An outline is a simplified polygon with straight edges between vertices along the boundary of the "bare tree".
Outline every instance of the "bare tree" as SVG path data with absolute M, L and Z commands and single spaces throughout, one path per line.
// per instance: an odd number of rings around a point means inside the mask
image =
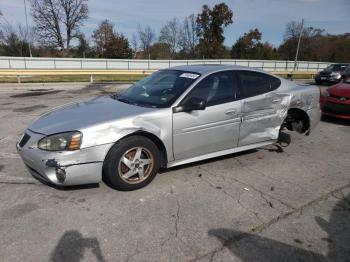
M 289 39 L 296 39 L 299 37 L 301 30 L 303 30 L 302 35 L 303 38 L 310 38 L 321 35 L 324 31 L 324 30 L 312 27 L 302 27 L 302 23 L 301 22 L 291 21 L 286 26 L 285 32 L 284 35 L 284 41 L 288 40 Z
M 195 57 L 196 49 L 197 46 L 199 41 L 196 30 L 197 26 L 196 17 L 193 13 L 191 15 L 185 18 L 183 22 L 183 26 L 180 32 L 180 41 L 179 43 L 183 51 L 192 57 L 192 58 Z
M 150 48 L 155 38 L 155 34 L 153 30 L 150 26 L 147 26 L 143 28 L 139 25 L 138 28 L 138 32 L 139 38 L 141 45 L 142 50 L 147 57 L 148 59 L 150 56 Z
M 159 42 L 167 44 L 169 46 L 172 58 L 173 58 L 176 53 L 178 50 L 180 43 L 180 37 L 181 29 L 179 21 L 177 18 L 173 18 L 172 20 L 167 22 L 162 28 L 160 32 Z
M 137 37 L 135 34 L 133 34 L 130 42 L 132 50 L 133 50 L 133 58 L 137 58 L 136 57 L 138 51 L 139 45 Z
M 77 38 L 79 34 L 79 29 L 88 16 L 88 11 L 87 0 L 32 0 L 32 15 L 36 26 L 36 31 L 40 38 L 40 42 L 46 45 L 53 46 L 59 48 L 64 54 L 69 52 L 72 39 Z
M 0 45 L 3 41 L 4 36 L 3 33 L 2 28 L 0 28 Z M 0 26 L 2 26 L 2 20 L 3 14 L 0 9 Z

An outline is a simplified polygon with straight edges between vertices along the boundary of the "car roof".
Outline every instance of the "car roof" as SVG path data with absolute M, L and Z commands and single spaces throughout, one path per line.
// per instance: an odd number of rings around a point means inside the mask
M 215 64 L 197 64 L 195 65 L 187 65 L 177 66 L 169 68 L 171 71 L 171 69 L 176 70 L 187 71 L 202 74 L 202 75 L 214 72 L 226 70 L 246 70 L 263 72 L 268 74 L 269 73 L 255 68 L 248 67 L 235 65 Z
M 333 63 L 330 65 L 335 65 L 348 66 L 350 65 L 349 63 Z

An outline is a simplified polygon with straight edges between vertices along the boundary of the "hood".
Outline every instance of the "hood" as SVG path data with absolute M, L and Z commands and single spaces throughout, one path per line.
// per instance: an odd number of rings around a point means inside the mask
M 28 128 L 34 132 L 41 133 L 46 135 L 68 131 L 80 130 L 87 127 L 111 121 L 125 118 L 149 112 L 156 109 L 150 108 L 146 108 L 132 105 L 121 102 L 111 97 L 104 96 L 96 98 L 89 101 L 70 104 L 61 107 L 45 114 L 31 124 Z
M 350 84 L 344 83 L 339 83 L 327 89 L 328 92 L 332 95 L 340 97 L 350 97 Z

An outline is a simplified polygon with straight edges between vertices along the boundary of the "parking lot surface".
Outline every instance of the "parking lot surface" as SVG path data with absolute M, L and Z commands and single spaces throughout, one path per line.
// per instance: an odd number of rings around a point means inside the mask
M 116 92 L 126 85 L 50 84 L 9 84 L 0 86 L 0 261 L 248 261 L 350 261 L 350 123 L 327 118 L 322 120 L 309 137 L 290 132 L 283 132 L 281 147 L 271 146 L 162 171 L 149 186 L 140 190 L 129 192 L 116 191 L 103 184 L 62 189 L 45 185 L 30 176 L 16 152 L 15 144 L 28 124 L 46 111 L 62 104 Z

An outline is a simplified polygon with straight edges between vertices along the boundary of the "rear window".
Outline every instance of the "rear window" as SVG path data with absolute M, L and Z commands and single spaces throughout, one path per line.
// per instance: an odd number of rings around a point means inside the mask
M 255 96 L 270 92 L 271 91 L 275 90 L 281 85 L 281 81 L 277 78 L 263 73 L 251 71 L 245 71 L 241 70 L 243 71 L 237 71 L 237 74 L 239 78 L 241 90 L 240 91 L 241 98 L 246 98 Z

